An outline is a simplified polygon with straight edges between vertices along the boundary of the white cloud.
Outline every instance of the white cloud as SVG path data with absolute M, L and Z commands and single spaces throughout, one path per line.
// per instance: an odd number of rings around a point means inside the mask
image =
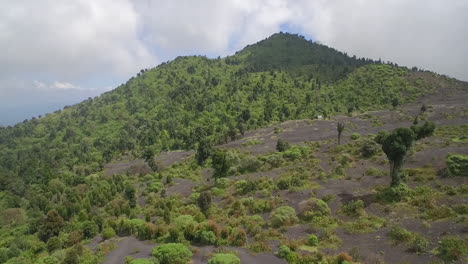
M 361 56 L 384 59 L 408 66 L 417 66 L 447 74 L 461 79 L 468 80 L 468 50 L 466 46 L 468 39 L 468 1 L 462 0 L 445 1 L 439 0 L 423 0 L 419 1 L 393 0 L 382 1 L 364 0 L 348 1 L 350 0 L 310 1 L 303 0 L 299 1 L 291 1 L 296 17 L 291 21 L 318 40 L 337 49 Z
M 129 0 L 110 0 L 88 1 L 82 0 L 64 1 L 42 0 L 3 0 L 0 12 L 0 51 L 0 72 L 10 74 L 32 71 L 36 73 L 56 74 L 66 78 L 76 78 L 102 70 L 123 75 L 128 75 L 144 67 L 156 64 L 156 58 L 138 37 L 141 20 Z
M 70 0 L 64 1 L 42 0 L 2 0 L 0 12 L 0 104 L 19 102 L 32 95 L 31 91 L 40 91 L 61 101 L 58 95 L 63 95 L 64 101 L 71 102 L 73 91 L 80 91 L 80 95 L 87 91 L 94 95 L 102 87 L 114 86 L 125 81 L 142 68 L 148 68 L 156 65 L 163 60 L 171 59 L 178 55 L 206 54 L 210 56 L 227 55 L 279 31 L 286 24 L 313 39 L 353 55 L 390 60 L 402 65 L 421 67 L 468 81 L 468 26 L 468 0 L 453 0 L 449 2 L 441 0 L 225 0 L 98 0 Z M 44 96 L 31 99 L 39 102 Z

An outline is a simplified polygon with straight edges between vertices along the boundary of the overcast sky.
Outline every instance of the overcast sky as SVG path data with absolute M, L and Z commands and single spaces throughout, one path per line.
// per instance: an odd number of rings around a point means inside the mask
M 299 34 L 353 55 L 393 61 L 401 65 L 416 66 L 468 81 L 468 0 L 240 0 L 18 0 L 0 0 L 0 124 L 12 124 L 37 115 L 56 110 L 66 105 L 76 103 L 90 96 L 95 96 L 124 82 L 142 68 L 153 67 L 178 55 L 206 55 L 210 57 L 225 56 L 281 30 Z

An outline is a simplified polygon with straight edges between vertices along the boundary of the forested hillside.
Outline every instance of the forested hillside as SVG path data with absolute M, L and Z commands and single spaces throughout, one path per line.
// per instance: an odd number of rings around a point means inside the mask
M 307 41 L 295 35 L 277 34 L 269 38 L 246 48 L 236 55 L 222 59 L 209 59 L 205 57 L 181 57 L 148 71 L 144 70 L 124 84 L 112 91 L 40 118 L 36 118 L 1 130 L 0 135 L 2 176 L 7 179 L 1 181 L 4 189 L 13 184 L 45 183 L 58 176 L 58 171 L 67 171 L 83 176 L 100 169 L 114 157 L 128 153 L 135 157 L 140 157 L 146 148 L 156 153 L 167 150 L 192 149 L 202 140 L 209 140 L 216 144 L 234 139 L 246 131 L 284 120 L 311 118 L 321 115 L 326 117 L 338 113 L 376 109 L 391 106 L 392 101 L 407 102 L 426 90 L 424 86 L 412 84 L 407 80 L 408 70 L 390 65 L 376 64 L 369 60 L 351 58 L 330 48 Z M 350 74 L 345 73 L 358 68 Z
M 234 55 L 223 58 L 211 59 L 200 56 L 180 57 L 151 69 L 142 71 L 114 90 L 47 115 L 31 119 L 10 127 L 0 127 L 0 208 L 3 218 L 0 243 L 0 263 L 59 263 L 43 259 L 56 250 L 74 246 L 82 240 L 90 238 L 108 228 L 118 229 L 116 217 L 129 216 L 136 219 L 143 211 L 135 210 L 135 188 L 125 175 L 102 176 L 104 165 L 116 159 L 145 159 L 152 162 L 159 152 L 178 150 L 192 150 L 230 142 L 243 137 L 246 132 L 288 120 L 314 119 L 321 115 L 326 119 L 337 114 L 354 114 L 371 110 L 390 109 L 437 90 L 426 78 L 417 78 L 412 70 L 393 64 L 353 57 L 320 44 L 314 43 L 296 35 L 280 33 L 245 48 Z M 431 73 L 425 73 L 445 85 L 458 85 L 458 81 Z M 203 164 L 193 163 L 182 168 L 189 174 L 201 170 Z M 153 214 L 167 214 L 168 207 L 160 207 Z M 152 215 L 148 210 L 145 220 L 150 222 Z M 65 257 L 73 258 L 76 250 Z M 308 156 L 310 148 L 301 155 Z M 174 207 L 179 206 L 176 201 L 172 201 Z M 121 234 L 133 234 L 133 230 Z M 35 262 L 42 256 L 42 262 Z M 152 188 L 160 189 L 159 185 Z

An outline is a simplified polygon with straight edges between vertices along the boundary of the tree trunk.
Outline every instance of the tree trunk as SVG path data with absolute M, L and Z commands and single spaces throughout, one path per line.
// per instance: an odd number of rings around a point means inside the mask
M 340 145 L 341 132 L 340 134 L 339 132 L 338 137 L 338 145 Z
M 392 180 L 391 185 L 393 187 L 398 186 L 401 182 L 400 171 L 403 164 L 403 159 L 399 159 L 401 160 L 396 160 L 391 163 L 391 176 Z

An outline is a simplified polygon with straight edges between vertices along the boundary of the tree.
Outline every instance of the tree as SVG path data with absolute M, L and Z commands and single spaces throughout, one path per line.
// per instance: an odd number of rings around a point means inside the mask
M 146 149 L 143 155 L 143 157 L 148 165 L 153 171 L 157 171 L 158 170 L 158 166 L 154 159 L 154 157 L 155 155 L 153 150 L 151 149 Z
M 340 145 L 341 135 L 345 127 L 344 123 L 338 122 L 337 126 L 338 136 L 338 145 Z
M 426 105 L 424 103 L 421 107 L 421 109 L 420 109 L 422 113 L 426 111 L 427 109 Z
M 395 109 L 400 103 L 398 98 L 393 98 L 392 101 L 392 107 Z
M 125 188 L 125 193 L 124 191 L 125 197 L 129 202 L 130 207 L 133 208 L 136 206 L 136 202 L 135 193 L 136 193 L 135 189 L 131 184 L 127 184 Z
M 76 248 L 71 248 L 73 249 L 70 249 L 66 252 L 65 257 L 63 261 L 64 264 L 78 264 L 79 262 L 79 255 Z
M 52 210 L 48 211 L 47 216 L 43 219 L 42 224 L 39 230 L 38 235 L 41 240 L 45 242 L 50 238 L 56 236 L 58 236 L 60 232 L 64 226 L 64 220 L 59 214 L 56 210 Z
M 228 172 L 230 167 L 228 159 L 228 155 L 226 151 L 222 150 L 218 150 L 213 154 L 212 159 L 212 166 L 214 170 L 214 172 L 213 176 L 216 180 L 218 178 L 227 177 L 228 176 Z
M 92 221 L 86 221 L 82 223 L 82 232 L 84 237 L 87 238 L 93 238 L 98 232 L 98 226 Z
M 198 145 L 196 155 L 197 164 L 200 166 L 202 166 L 208 158 L 212 155 L 213 151 L 213 148 L 211 142 L 207 140 L 202 140 Z
M 212 199 L 211 195 L 212 194 L 208 192 L 205 192 L 201 193 L 197 200 L 197 203 L 201 211 L 202 211 L 205 215 L 211 204 Z
M 390 175 L 392 179 L 391 186 L 393 187 L 398 186 L 401 182 L 400 171 L 404 163 L 407 154 L 415 141 L 431 135 L 434 131 L 435 127 L 434 123 L 430 122 L 426 122 L 423 126 L 413 126 L 411 128 L 398 128 L 389 133 L 385 131 L 379 132 L 375 139 L 375 141 L 381 145 L 383 150 L 390 162 Z

